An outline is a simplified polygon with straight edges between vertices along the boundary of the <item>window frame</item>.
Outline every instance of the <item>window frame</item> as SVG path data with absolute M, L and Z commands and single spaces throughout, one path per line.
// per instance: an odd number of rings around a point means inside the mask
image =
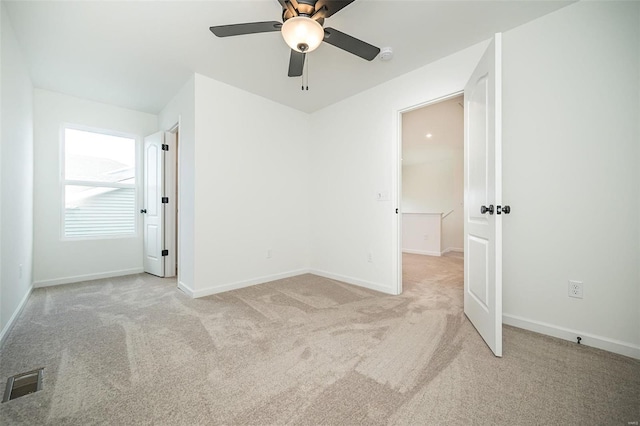
M 59 182 L 60 206 L 60 237 L 61 241 L 81 241 L 100 240 L 131 239 L 138 238 L 140 234 L 139 215 L 136 215 L 141 197 L 140 193 L 142 186 L 140 182 L 141 161 L 140 142 L 141 138 L 133 134 L 119 131 L 69 123 L 62 123 L 60 127 L 59 143 L 60 147 L 59 152 Z M 95 133 L 108 136 L 120 137 L 134 140 L 135 166 L 135 184 L 112 183 L 96 181 L 90 181 L 67 179 L 65 174 L 66 142 L 66 129 Z M 100 188 L 133 188 L 134 192 L 134 231 L 131 233 L 126 233 L 103 235 L 67 236 L 65 232 L 66 218 L 66 186 L 84 186 Z

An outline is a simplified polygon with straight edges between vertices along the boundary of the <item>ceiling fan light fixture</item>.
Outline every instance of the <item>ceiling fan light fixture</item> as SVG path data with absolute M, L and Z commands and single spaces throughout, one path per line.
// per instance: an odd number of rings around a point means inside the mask
M 290 48 L 301 53 L 307 53 L 313 51 L 320 45 L 324 38 L 324 31 L 322 27 L 317 21 L 305 16 L 298 16 L 286 20 L 282 26 L 281 32 L 285 41 Z

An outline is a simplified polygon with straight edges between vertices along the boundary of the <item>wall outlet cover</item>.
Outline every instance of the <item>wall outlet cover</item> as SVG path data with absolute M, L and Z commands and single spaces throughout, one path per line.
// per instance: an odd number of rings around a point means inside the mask
M 568 289 L 568 293 L 569 297 L 582 299 L 583 297 L 583 282 L 571 280 L 569 280 Z

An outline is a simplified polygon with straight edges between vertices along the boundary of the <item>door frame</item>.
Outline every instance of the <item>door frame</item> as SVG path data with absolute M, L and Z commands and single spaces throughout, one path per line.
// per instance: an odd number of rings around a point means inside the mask
M 175 269 L 177 263 L 177 273 L 170 276 L 175 276 L 178 284 L 180 281 L 180 267 L 181 263 L 180 254 L 180 244 L 179 244 L 181 232 L 180 209 L 181 195 L 180 186 L 180 161 L 181 157 L 180 153 L 181 143 L 181 116 L 179 116 L 178 121 L 164 132 L 176 135 L 175 142 L 176 147 L 175 152 L 175 157 L 173 160 L 174 167 L 172 167 L 173 175 L 172 177 L 165 176 L 165 179 L 170 178 L 173 180 L 173 189 L 175 190 L 173 194 L 165 194 L 171 198 L 175 196 L 178 202 L 170 203 L 174 208 L 170 215 L 165 213 L 165 247 L 173 253 L 173 262 L 170 262 Z M 168 239 L 166 234 L 167 228 L 172 230 L 173 238 Z M 167 226 L 168 221 L 171 221 L 171 225 Z M 167 265 L 165 265 L 165 271 L 167 271 Z M 170 240 L 170 244 L 166 243 Z
M 396 124 L 395 163 L 396 169 L 394 174 L 395 180 L 395 198 L 397 211 L 396 218 L 396 223 L 393 229 L 394 255 L 392 264 L 396 283 L 396 290 L 395 294 L 399 295 L 403 292 L 402 279 L 402 181 L 402 115 L 409 112 L 441 102 L 451 99 L 464 94 L 464 87 L 462 87 L 451 93 L 424 101 L 419 103 L 396 110 L 395 116 Z

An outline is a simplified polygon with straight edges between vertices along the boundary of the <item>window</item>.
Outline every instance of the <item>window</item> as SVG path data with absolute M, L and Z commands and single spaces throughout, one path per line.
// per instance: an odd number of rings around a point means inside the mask
M 64 207 L 63 236 L 66 238 L 124 236 L 136 234 L 136 216 L 135 212 L 136 200 L 136 138 L 110 135 L 102 132 L 82 130 L 65 126 L 63 130 L 63 191 Z

